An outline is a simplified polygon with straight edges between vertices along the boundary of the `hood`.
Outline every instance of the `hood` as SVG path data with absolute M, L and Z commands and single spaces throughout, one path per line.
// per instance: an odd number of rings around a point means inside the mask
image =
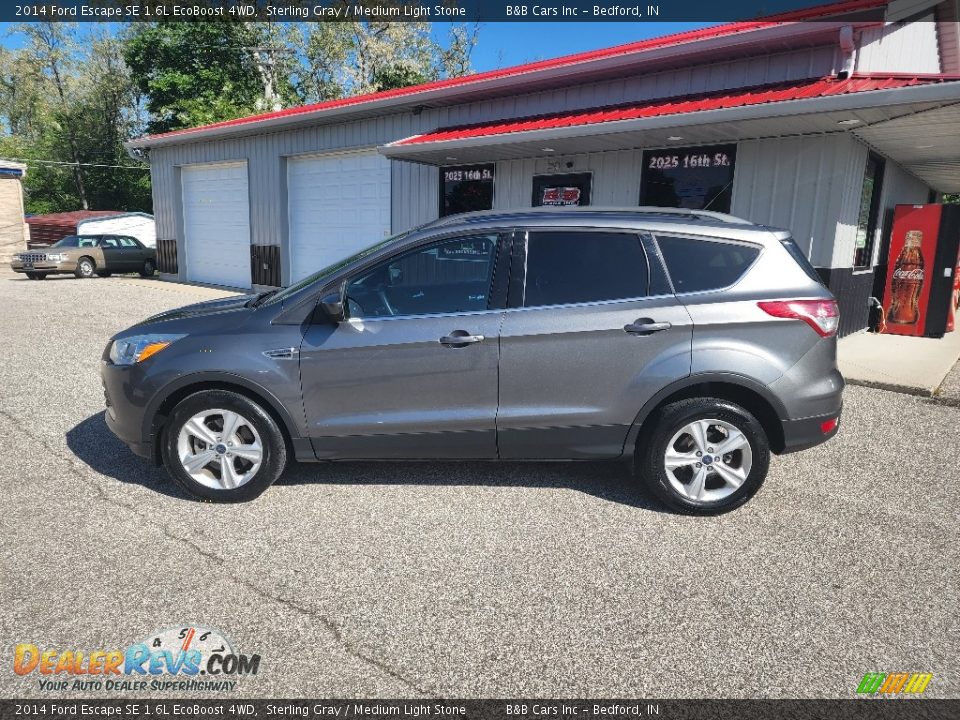
M 193 304 L 161 313 L 148 318 L 139 325 L 150 324 L 216 314 L 221 313 L 254 312 L 246 305 L 256 296 L 251 294 L 245 294 Z

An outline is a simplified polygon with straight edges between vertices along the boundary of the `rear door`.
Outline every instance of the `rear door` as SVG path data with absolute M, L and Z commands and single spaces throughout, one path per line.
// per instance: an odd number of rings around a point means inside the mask
M 143 266 L 145 258 L 145 251 L 136 240 L 130 237 L 121 236 L 117 238 L 120 244 L 122 260 L 125 270 L 134 271 L 139 271 Z
M 621 453 L 629 427 L 646 401 L 669 382 L 690 373 L 692 328 L 690 317 L 666 285 L 660 268 L 651 278 L 647 245 L 635 230 L 530 230 L 522 242 L 516 242 L 509 306 L 501 330 L 500 393 L 497 426 L 500 458 L 546 459 L 618 457 Z

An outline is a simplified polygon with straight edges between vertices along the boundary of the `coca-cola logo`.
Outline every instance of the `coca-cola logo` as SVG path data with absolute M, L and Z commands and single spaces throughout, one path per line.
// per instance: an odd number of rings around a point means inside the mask
M 896 268 L 893 274 L 893 278 L 899 280 L 906 280 L 923 282 L 924 278 L 924 272 L 923 268 L 916 268 L 908 270 L 901 268 Z

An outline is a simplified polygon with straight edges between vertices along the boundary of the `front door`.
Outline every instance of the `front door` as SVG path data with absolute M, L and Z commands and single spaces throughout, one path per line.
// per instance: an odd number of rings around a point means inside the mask
M 499 326 L 504 312 L 490 295 L 500 240 L 496 234 L 443 239 L 404 253 L 365 269 L 346 281 L 348 319 L 335 325 L 321 321 L 308 327 L 301 348 L 301 378 L 307 422 L 317 458 L 496 458 L 497 379 L 499 354 Z
M 620 456 L 627 433 L 637 414 L 654 393 L 674 379 L 690 374 L 692 323 L 687 311 L 665 287 L 650 284 L 648 263 L 641 239 L 636 232 L 572 230 L 529 232 L 526 245 L 525 280 L 505 316 L 501 332 L 500 395 L 497 427 L 500 457 L 528 459 L 607 458 Z

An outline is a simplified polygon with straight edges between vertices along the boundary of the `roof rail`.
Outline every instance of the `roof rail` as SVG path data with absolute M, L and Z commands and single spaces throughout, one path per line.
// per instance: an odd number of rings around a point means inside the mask
M 646 215 L 673 216 L 742 225 L 755 225 L 748 220 L 720 212 L 682 208 L 647 206 L 621 207 L 589 206 L 577 206 L 560 208 L 547 206 L 543 207 L 504 209 L 479 211 L 450 215 L 439 218 L 427 224 L 431 228 L 459 222 L 482 222 L 491 218 L 504 218 L 542 214 L 579 213 Z

